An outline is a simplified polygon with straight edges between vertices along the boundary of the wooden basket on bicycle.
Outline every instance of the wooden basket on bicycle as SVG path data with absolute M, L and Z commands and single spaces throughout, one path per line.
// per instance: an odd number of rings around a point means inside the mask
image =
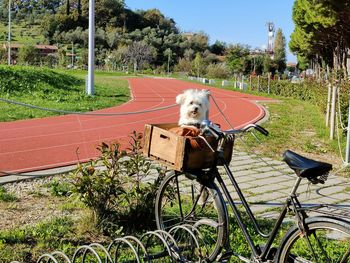
M 204 145 L 203 149 L 192 149 L 190 143 L 190 138 L 178 135 L 168 130 L 178 126 L 176 123 L 166 123 L 164 124 L 146 124 L 144 132 L 144 143 L 143 152 L 146 156 L 163 164 L 171 169 L 183 172 L 186 171 L 193 171 L 201 169 L 209 168 L 212 166 L 215 159 L 215 155 L 208 145 Z M 233 147 L 233 139 L 224 144 L 224 158 L 227 163 L 231 162 Z M 217 140 L 212 136 L 205 136 L 205 138 L 212 148 L 213 149 L 217 149 Z M 202 137 L 193 137 L 194 140 L 203 141 Z

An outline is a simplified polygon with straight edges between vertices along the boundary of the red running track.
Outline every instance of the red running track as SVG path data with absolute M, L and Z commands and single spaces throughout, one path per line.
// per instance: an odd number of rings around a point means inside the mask
M 0 122 L 0 171 L 13 172 L 22 172 L 40 170 L 74 164 L 80 161 L 87 161 L 98 156 L 97 146 L 102 142 L 112 142 L 118 140 L 125 140 L 132 131 L 143 131 L 144 124 L 151 123 L 177 122 L 179 113 L 179 106 L 158 111 L 133 115 L 109 116 L 68 115 L 10 122 Z M 265 113 L 262 107 L 256 104 L 255 100 L 265 100 L 265 98 L 205 86 L 173 79 L 147 78 L 130 78 L 129 82 L 133 99 L 125 104 L 97 111 L 103 113 L 117 113 L 147 110 L 174 104 L 176 95 L 189 88 L 210 89 L 213 96 L 218 104 L 233 126 L 237 128 L 257 121 L 264 117 Z M 222 125 L 223 129 L 229 128 L 215 105 L 211 102 L 210 116 L 211 120 Z

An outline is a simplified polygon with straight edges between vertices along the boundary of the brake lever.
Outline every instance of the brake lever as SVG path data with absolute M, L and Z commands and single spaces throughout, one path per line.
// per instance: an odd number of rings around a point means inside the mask
M 255 127 L 254 128 L 262 134 L 266 136 L 270 135 L 269 134 L 269 133 L 266 129 L 259 125 L 255 124 Z
M 221 135 L 221 131 L 217 130 L 217 126 L 210 121 L 208 120 L 203 120 L 200 126 L 200 128 L 202 132 L 202 134 L 206 134 L 204 133 L 208 132 L 214 136 L 217 140 Z

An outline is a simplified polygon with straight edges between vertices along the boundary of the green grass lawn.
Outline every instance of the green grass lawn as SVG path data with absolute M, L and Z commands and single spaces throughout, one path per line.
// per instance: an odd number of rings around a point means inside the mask
M 335 170 L 342 167 L 343 163 L 341 158 L 336 132 L 336 139 L 332 140 L 329 139 L 329 129 L 325 125 L 325 115 L 321 110 L 319 106 L 309 101 L 283 97 L 265 93 L 253 91 L 235 89 L 231 86 L 221 87 L 221 80 L 217 80 L 214 86 L 219 88 L 272 98 L 276 102 L 263 102 L 262 105 L 267 109 L 268 117 L 266 121 L 261 125 L 269 131 L 269 136 L 265 137 L 256 132 L 254 133 L 259 137 L 259 142 L 252 136 L 245 136 L 243 141 L 236 139 L 235 149 L 259 154 L 264 157 L 270 157 L 274 159 L 282 159 L 283 152 L 288 149 L 309 157 L 331 163 L 335 166 Z M 346 144 L 346 134 L 339 130 L 339 139 L 341 151 L 344 159 Z M 350 176 L 350 171 L 345 169 L 340 172 L 341 175 Z
M 5 70 L 9 67 L 0 67 L 0 76 L 1 74 L 1 68 L 5 69 L 2 74 L 4 75 L 0 81 L 0 97 L 42 107 L 71 111 L 85 112 L 109 107 L 121 104 L 129 100 L 130 96 L 127 80 L 119 77 L 119 75 L 112 73 L 95 73 L 95 92 L 94 96 L 90 96 L 86 95 L 85 86 L 85 77 L 88 72 L 82 71 L 55 71 L 43 69 L 20 67 L 14 67 L 15 75 L 11 75 Z M 23 119 L 36 118 L 57 115 L 56 113 L 23 107 L 10 104 L 1 101 L 0 121 L 11 121 Z M 10 86 L 14 87 L 8 88 Z

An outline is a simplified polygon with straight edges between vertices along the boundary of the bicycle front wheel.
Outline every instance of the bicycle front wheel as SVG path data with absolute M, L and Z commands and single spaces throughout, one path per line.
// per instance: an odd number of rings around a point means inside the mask
M 350 225 L 348 222 L 327 217 L 315 217 L 306 219 L 307 235 L 303 235 L 299 228 L 294 227 L 288 231 L 282 243 L 278 263 L 287 263 L 291 262 L 298 263 L 316 262 L 323 263 L 350 263 Z
M 158 229 L 168 231 L 175 226 L 182 225 L 191 226 L 199 235 L 200 243 L 204 244 L 206 249 L 204 257 L 210 262 L 214 261 L 226 243 L 228 234 L 228 220 L 226 207 L 221 194 L 216 185 L 212 183 L 205 187 L 195 180 L 191 180 L 187 178 L 185 173 L 179 173 L 171 171 L 164 179 L 158 191 L 156 199 L 155 210 L 156 222 Z

